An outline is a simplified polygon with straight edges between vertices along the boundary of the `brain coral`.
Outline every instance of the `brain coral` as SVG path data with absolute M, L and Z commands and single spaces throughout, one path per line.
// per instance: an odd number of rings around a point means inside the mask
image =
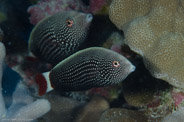
M 109 15 L 110 19 L 119 29 L 124 31 L 125 37 L 125 43 L 128 44 L 131 49 L 142 56 L 144 60 L 146 66 L 153 76 L 157 78 L 162 79 L 168 82 L 174 86 L 181 88 L 184 88 L 184 0 L 113 0 L 110 6 Z

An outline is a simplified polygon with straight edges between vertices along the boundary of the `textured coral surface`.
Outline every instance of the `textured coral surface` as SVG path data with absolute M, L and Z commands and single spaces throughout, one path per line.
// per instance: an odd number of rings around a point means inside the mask
M 128 110 L 121 108 L 111 108 L 113 109 L 109 109 L 104 112 L 101 117 L 99 122 L 146 122 L 147 120 L 146 116 L 144 116 L 144 113 L 140 111 L 136 111 Z
M 183 59 L 184 53 L 184 12 L 183 14 L 184 8 L 184 1 L 180 0 L 140 0 L 113 0 L 111 4 L 110 9 L 109 15 L 112 22 L 120 29 L 124 31 L 125 37 L 125 41 L 130 47 L 134 51 L 142 56 L 146 65 L 147 69 L 151 72 L 154 77 L 164 80 L 177 87 L 184 88 L 184 64 Z
M 162 122 L 175 122 L 173 121 L 178 122 L 182 122 L 184 119 L 184 107 L 181 107 L 181 108 L 171 114 L 164 118 Z
M 4 122 L 11 121 L 9 122 L 16 121 L 29 122 L 33 121 L 41 116 L 42 116 L 50 110 L 50 103 L 45 99 L 37 99 L 35 102 L 33 98 L 29 93 L 27 87 L 24 85 L 22 81 L 20 81 L 17 85 L 15 90 L 12 96 L 12 101 L 11 105 L 7 108 L 4 106 L 7 104 L 5 100 L 5 96 L 3 96 L 2 91 L 3 91 L 2 82 L 3 82 L 1 78 L 2 78 L 3 70 L 4 59 L 6 54 L 4 44 L 0 42 L 0 122 Z M 5 81 L 8 82 L 8 81 L 9 80 Z M 12 75 L 11 77 L 13 77 Z
M 60 11 L 75 10 L 79 10 L 77 11 L 84 9 L 83 7 L 84 7 L 80 0 L 42 0 L 40 1 L 36 4 L 32 6 L 31 5 L 28 9 L 28 13 L 32 14 L 31 15 L 30 18 L 30 22 L 34 25 L 38 23 L 41 20 L 47 16 L 52 15 L 59 12 Z

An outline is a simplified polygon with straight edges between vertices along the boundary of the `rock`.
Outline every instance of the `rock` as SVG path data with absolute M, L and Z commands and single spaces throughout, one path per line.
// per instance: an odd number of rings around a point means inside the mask
M 109 103 L 103 98 L 99 96 L 94 96 L 90 102 L 88 103 L 79 111 L 76 119 L 75 122 L 98 122 L 101 115 L 105 110 L 109 108 Z
M 120 108 L 111 108 L 113 109 L 109 109 L 103 113 L 101 117 L 99 122 L 146 122 L 147 120 L 147 118 L 145 117 L 143 112 L 139 111 L 134 111 L 126 109 Z

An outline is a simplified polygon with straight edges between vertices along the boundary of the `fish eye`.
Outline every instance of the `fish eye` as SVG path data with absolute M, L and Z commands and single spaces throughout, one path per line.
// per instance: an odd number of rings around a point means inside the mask
M 120 65 L 118 61 L 113 61 L 113 66 L 115 67 L 119 67 Z
M 68 19 L 67 21 L 66 19 L 66 23 L 68 27 L 72 27 L 72 26 L 74 22 L 73 21 Z

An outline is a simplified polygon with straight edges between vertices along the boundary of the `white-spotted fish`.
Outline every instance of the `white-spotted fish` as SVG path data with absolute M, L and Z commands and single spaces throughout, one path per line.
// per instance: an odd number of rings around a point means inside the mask
M 62 60 L 72 54 L 76 52 L 81 44 L 83 43 L 86 37 L 89 26 L 93 18 L 92 14 L 87 14 L 75 11 L 67 11 L 63 12 L 60 12 L 54 15 L 48 17 L 39 22 L 34 28 L 31 33 L 29 40 L 29 49 L 34 55 L 47 62 L 55 64 L 59 63 Z
M 102 87 L 118 83 L 122 81 L 132 72 L 135 70 L 135 66 L 134 66 L 123 56 L 115 52 L 105 48 L 99 47 L 92 47 L 90 48 L 84 49 L 75 53 L 69 57 L 65 59 L 58 64 L 49 72 L 37 75 L 35 77 L 38 88 L 39 95 L 42 95 L 51 90 L 54 89 L 62 91 L 78 91 L 85 90 L 96 87 Z

